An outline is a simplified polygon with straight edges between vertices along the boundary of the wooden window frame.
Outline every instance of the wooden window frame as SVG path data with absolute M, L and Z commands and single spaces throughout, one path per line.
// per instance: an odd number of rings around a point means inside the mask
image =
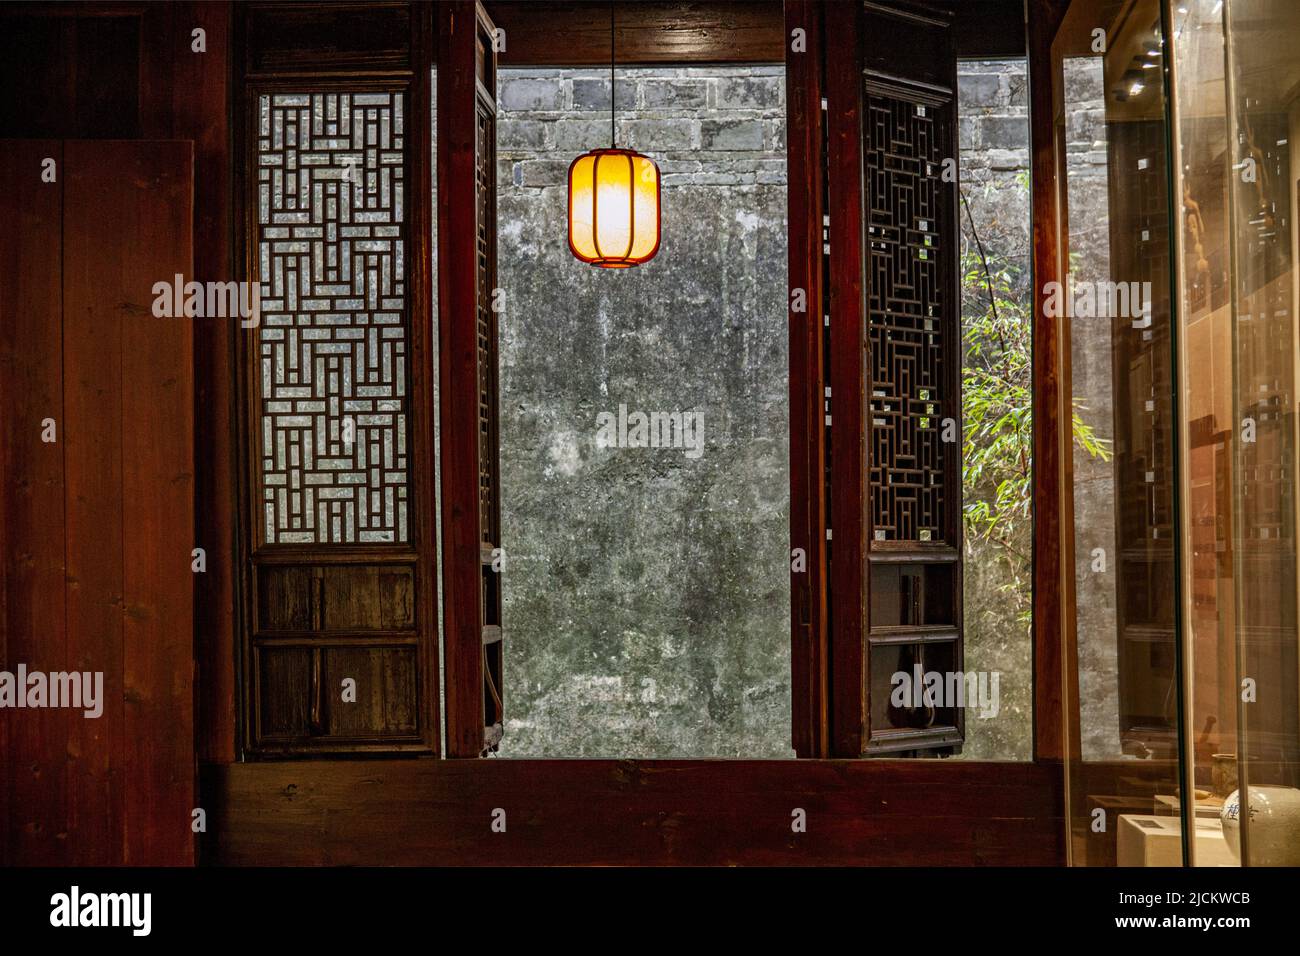
M 824 598 L 809 585 L 826 567 L 815 529 L 829 508 L 813 438 L 827 375 L 804 332 L 791 328 L 791 458 L 793 547 L 807 544 L 811 574 L 792 585 L 793 733 L 800 760 L 309 760 L 206 764 L 201 773 L 206 805 L 219 808 L 202 844 L 207 859 L 222 863 L 1017 863 L 1058 864 L 1065 861 L 1059 580 L 1060 441 L 1054 332 L 1037 308 L 1035 333 L 1034 632 L 1034 753 L 1029 762 L 832 759 L 831 703 L 825 665 L 830 654 Z M 409 91 L 409 242 L 413 432 L 422 450 L 411 462 L 432 497 L 431 291 L 432 281 L 429 97 L 438 12 L 425 4 L 255 4 L 236 11 L 236 84 L 366 77 L 401 84 Z M 788 0 L 726 21 L 737 6 L 723 3 L 648 3 L 629 6 L 628 43 L 640 44 L 628 63 L 744 63 L 787 59 L 789 144 L 810 142 L 823 88 L 845 84 L 853 66 L 841 64 L 828 78 L 785 52 L 790 30 L 810 25 L 823 8 L 855 31 L 860 5 Z M 345 7 L 404 8 L 413 36 L 405 62 L 389 50 L 335 55 L 323 68 L 303 69 L 303 57 L 280 56 L 270 73 L 246 69 L 249 11 L 287 8 L 307 17 Z M 1050 42 L 1067 2 L 1056 0 L 1028 8 L 1035 284 L 1040 290 L 1051 274 L 1055 234 L 1052 175 Z M 604 64 L 608 34 L 583 28 L 584 15 L 561 4 L 488 3 L 510 40 L 502 66 Z M 790 223 L 790 286 L 806 276 L 810 313 L 819 317 L 823 282 L 810 274 L 822 241 L 817 191 L 810 191 L 802 228 Z M 416 507 L 421 574 L 432 583 L 436 556 L 431 507 Z M 483 725 L 462 706 L 448 712 L 447 741 L 463 736 L 462 756 L 473 750 Z M 488 816 L 495 806 L 510 812 L 509 839 L 491 834 Z M 803 806 L 817 823 L 792 840 L 790 812 Z M 958 49 L 959 56 L 1014 55 L 1015 47 L 1000 39 L 987 50 Z M 818 183 L 819 173 L 790 160 L 790 183 Z M 240 541 L 249 542 L 247 477 L 241 481 Z M 848 562 L 858 569 L 842 572 L 850 594 L 862 595 L 862 562 Z M 462 557 L 443 551 L 444 579 L 453 579 Z M 861 120 L 846 113 L 831 120 L 840 135 Z M 247 191 L 242 168 L 235 163 L 236 209 Z M 248 628 L 247 561 L 242 582 L 244 626 Z M 455 398 L 444 375 L 440 408 Z M 545 35 L 528 30 L 535 17 L 547 20 Z M 283 800 L 292 792 L 311 792 L 311 800 Z M 840 666 L 856 667 L 842 643 Z M 395 817 L 404 820 L 399 840 L 391 828 Z M 241 454 L 247 463 L 247 434 L 239 435 Z M 996 1 L 1002 15 L 1020 4 Z M 474 3 L 456 0 L 462 16 Z M 851 78 L 861 97 L 862 72 Z M 247 234 L 235 238 L 245 255 Z
M 257 124 L 259 96 L 280 92 L 383 91 L 404 95 L 406 113 L 405 258 L 406 296 L 408 491 L 407 542 L 378 544 L 285 544 L 263 542 L 259 433 L 260 326 L 236 334 L 235 369 L 239 412 L 234 418 L 240 465 L 237 540 L 241 557 L 238 581 L 242 639 L 237 642 L 239 687 L 237 742 L 241 757 L 369 753 L 439 753 L 437 613 L 432 415 L 435 345 L 431 327 L 420 318 L 430 313 L 432 270 L 426 259 L 432 226 L 430 203 L 421 195 L 421 185 L 431 182 L 431 92 L 420 53 L 427 49 L 428 30 L 416 10 L 400 3 L 270 4 L 236 8 L 235 17 L 234 153 L 235 257 L 241 280 L 257 277 Z M 262 567 L 283 566 L 415 566 L 415 616 L 418 725 L 416 734 L 395 739 L 334 738 L 286 743 L 262 741 L 258 735 L 259 676 L 253 667 L 259 610 L 258 578 Z M 393 29 L 374 31 L 380 38 L 398 34 L 397 25 L 410 21 L 411 40 L 405 55 L 386 49 L 373 54 L 374 62 L 357 64 L 343 43 L 336 48 L 337 62 L 310 65 L 270 42 L 254 56 L 248 43 L 251 26 L 259 16 L 297 29 L 338 30 L 332 14 L 348 18 L 376 14 L 393 22 Z M 284 35 L 268 31 L 275 41 Z

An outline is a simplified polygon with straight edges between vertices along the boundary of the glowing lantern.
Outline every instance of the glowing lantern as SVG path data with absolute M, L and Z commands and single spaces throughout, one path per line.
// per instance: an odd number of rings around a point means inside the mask
M 622 268 L 638 265 L 654 257 L 660 244 L 660 180 L 658 167 L 650 158 L 631 150 L 610 148 L 594 150 L 579 157 L 570 165 L 568 176 L 569 196 L 569 246 L 575 257 L 590 264 L 607 268 Z
M 568 170 L 568 242 L 573 255 L 581 261 L 604 268 L 624 268 L 638 265 L 655 257 L 660 243 L 660 171 L 653 160 L 635 151 L 615 147 L 614 11 L 611 3 L 611 148 L 593 150 L 576 158 Z

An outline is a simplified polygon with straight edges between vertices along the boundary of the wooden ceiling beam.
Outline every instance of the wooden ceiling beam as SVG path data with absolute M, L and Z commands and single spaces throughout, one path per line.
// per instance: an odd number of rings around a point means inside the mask
M 784 63 L 784 33 L 783 4 L 778 0 L 741 3 L 712 0 L 649 1 L 645 2 L 618 2 L 615 11 L 615 45 L 618 64 L 625 66 L 659 64 Z M 498 28 L 505 30 L 506 48 L 498 53 L 501 66 L 609 66 L 609 5 L 604 3 L 498 0 L 484 3 Z

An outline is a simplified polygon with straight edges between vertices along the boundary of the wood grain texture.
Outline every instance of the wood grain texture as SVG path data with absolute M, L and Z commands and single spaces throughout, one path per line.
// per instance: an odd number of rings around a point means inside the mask
M 786 57 L 788 216 L 789 223 L 788 262 L 790 295 L 804 291 L 804 311 L 789 311 L 789 378 L 791 547 L 805 554 L 806 571 L 791 570 L 791 636 L 792 742 L 798 757 L 829 757 L 829 691 L 826 512 L 824 401 L 825 378 L 823 317 L 826 309 L 823 267 L 824 144 L 821 7 L 808 0 L 793 0 L 786 4 L 786 35 L 803 28 L 808 43 L 801 53 L 789 48 Z
M 750 0 L 746 2 L 678 2 L 619 2 L 616 6 L 615 48 L 620 65 L 657 64 L 724 64 L 750 62 L 781 63 L 785 57 L 782 4 L 777 0 Z M 506 45 L 499 55 L 502 66 L 607 66 L 609 61 L 609 4 L 600 3 L 575 3 L 570 0 L 526 0 L 485 3 L 496 26 L 505 31 Z
M 3 480 L 0 535 L 3 552 L 3 589 L 0 593 L 0 669 L 13 673 L 20 663 L 34 670 L 62 670 L 67 659 L 67 632 L 64 599 L 64 460 L 66 429 L 63 394 L 62 311 L 62 179 L 54 183 L 41 182 L 42 161 L 52 157 L 62 177 L 64 152 L 60 141 L 8 141 L 0 145 L 0 290 L 0 472 Z M 68 711 L 52 710 L 5 710 L 0 716 L 0 862 L 51 865 L 67 863 Z M 54 418 L 59 442 L 42 442 L 43 419 Z
M 105 672 L 105 711 L 100 719 L 73 721 L 70 750 L 78 754 L 73 774 L 78 862 L 181 865 L 194 862 L 190 815 L 194 804 L 193 671 L 193 367 L 192 325 L 186 318 L 157 318 L 151 312 L 153 283 L 176 274 L 191 276 L 192 148 L 190 142 L 70 142 L 66 145 L 64 362 L 67 370 L 69 662 L 76 670 Z
M 196 510 L 195 545 L 205 548 L 208 558 L 207 571 L 195 580 L 195 626 L 197 751 L 201 760 L 228 761 L 235 758 L 237 698 L 234 663 L 237 628 L 235 580 L 238 561 L 234 532 L 237 507 L 237 459 L 232 428 L 236 322 L 207 318 L 194 324 L 194 387 L 195 497 L 204 505 Z M 195 180 L 194 215 L 194 274 L 199 281 L 234 279 L 232 241 L 230 88 L 232 4 L 225 2 L 198 2 L 174 5 L 173 17 L 180 25 L 167 48 L 175 52 L 172 137 L 193 140 Z M 184 41 L 194 27 L 206 30 L 207 54 L 194 54 Z
M 17 864 L 187 864 L 194 859 L 188 819 L 194 796 L 191 572 L 188 557 L 193 538 L 191 338 L 188 320 L 152 317 L 153 283 L 189 269 L 192 179 L 189 143 L 80 141 L 64 143 L 8 143 L 3 151 L 6 201 L 15 204 L 3 262 L 21 280 L 3 293 L 6 408 L 15 412 L 5 436 L 5 532 L 7 560 L 5 574 L 5 663 L 46 671 L 102 672 L 102 715 L 91 719 L 75 708 L 6 712 L 7 860 Z M 58 181 L 33 191 L 43 156 L 58 158 Z M 57 422 L 58 443 L 36 445 L 46 416 Z
M 64 165 L 65 215 L 64 309 L 63 326 L 65 385 L 66 534 L 68 634 L 68 665 L 72 670 L 104 673 L 104 706 L 101 718 L 69 721 L 68 745 L 70 851 L 76 863 L 106 866 L 120 860 L 124 787 L 114 785 L 113 774 L 126 772 L 123 673 L 124 577 L 123 496 L 123 326 L 149 315 L 148 287 L 167 273 L 136 275 L 131 249 L 106 235 L 105 225 L 129 214 L 128 191 L 112 180 L 118 170 L 98 166 L 93 154 L 69 145 Z M 130 154 L 116 147 L 107 154 L 118 163 Z M 144 286 L 136 296 L 127 289 L 132 277 Z M 120 235 L 130 236 L 128 218 Z
M 442 761 L 404 761 L 260 763 L 207 768 L 202 795 L 214 824 L 207 837 L 212 862 L 228 865 L 1059 865 L 1064 858 L 1060 787 L 1051 769 L 1034 765 L 938 761 Z M 807 833 L 791 832 L 792 810 L 807 811 Z M 506 810 L 506 833 L 491 832 L 492 812 Z
M 866 730 L 865 624 L 867 609 L 865 570 L 866 549 L 865 316 L 863 134 L 863 57 L 862 12 L 859 4 L 825 4 L 825 54 L 828 144 L 828 205 L 830 212 L 830 353 L 832 498 L 830 551 L 832 756 L 853 757 L 863 754 Z
M 1056 139 L 1053 100 L 1052 41 L 1067 7 L 1064 0 L 1029 5 L 1028 35 L 1033 255 L 1033 534 L 1034 758 L 1061 761 L 1064 755 L 1063 726 L 1064 609 L 1063 598 L 1068 582 L 1063 579 L 1062 546 L 1063 466 L 1068 457 L 1062 458 L 1063 424 L 1071 419 L 1063 414 L 1060 370 L 1061 352 L 1058 322 L 1045 314 L 1046 284 L 1059 279 L 1059 232 Z
M 473 0 L 438 4 L 437 132 L 439 335 L 443 536 L 442 544 L 446 733 L 445 752 L 448 757 L 478 757 L 484 748 L 484 671 L 483 667 L 479 500 L 479 465 L 476 202 L 476 12 Z
M 409 73 L 412 68 L 412 22 L 421 5 L 404 2 L 357 2 L 299 3 L 272 2 L 241 5 L 247 28 L 247 61 L 249 74 L 312 74 L 324 72 L 380 72 Z

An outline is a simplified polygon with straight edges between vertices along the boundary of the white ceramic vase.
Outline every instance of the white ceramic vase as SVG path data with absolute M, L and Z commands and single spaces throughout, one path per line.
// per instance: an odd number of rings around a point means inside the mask
M 1300 866 L 1300 790 L 1290 787 L 1270 785 L 1249 786 L 1250 817 L 1249 834 L 1251 866 Z M 1240 862 L 1240 790 L 1234 790 L 1225 800 L 1220 814 L 1225 840 L 1235 858 Z

